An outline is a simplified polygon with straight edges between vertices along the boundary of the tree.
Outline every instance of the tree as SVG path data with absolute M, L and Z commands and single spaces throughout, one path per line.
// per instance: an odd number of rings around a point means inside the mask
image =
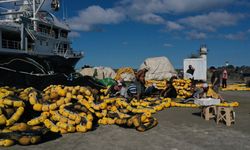
M 233 71 L 234 67 L 233 65 L 229 65 L 228 64 L 227 69 L 232 69 Z

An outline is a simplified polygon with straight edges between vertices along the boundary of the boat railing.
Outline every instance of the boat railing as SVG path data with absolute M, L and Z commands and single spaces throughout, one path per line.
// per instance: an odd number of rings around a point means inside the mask
M 39 33 L 45 36 L 55 37 L 55 32 L 52 30 L 51 30 L 44 28 L 39 27 L 38 29 L 38 33 Z
M 35 32 L 44 36 L 56 37 L 55 36 L 55 32 L 52 30 L 47 29 L 45 28 L 39 27 L 38 26 L 37 31 L 34 31 L 34 26 L 30 25 L 29 24 L 28 29 L 29 31 Z
M 19 41 L 15 41 L 11 40 L 2 39 L 2 48 L 13 49 L 19 49 L 20 51 L 21 46 Z
M 81 57 L 83 54 L 81 52 L 77 53 L 78 52 L 73 52 L 73 50 L 71 49 L 67 49 L 59 48 L 53 52 L 55 52 L 55 54 L 66 57 Z
M 58 48 L 55 52 L 56 52 L 56 54 L 63 56 L 67 55 L 65 56 L 70 55 L 73 54 L 71 53 L 73 52 L 67 49 L 62 48 Z

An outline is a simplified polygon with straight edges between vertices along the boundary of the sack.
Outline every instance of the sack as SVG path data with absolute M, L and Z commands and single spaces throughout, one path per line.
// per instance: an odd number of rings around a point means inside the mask
M 80 71 L 80 75 L 81 74 L 84 76 L 90 76 L 98 79 L 113 78 L 111 79 L 115 78 L 116 74 L 115 72 L 112 68 L 108 67 L 95 67 L 93 68 L 85 68 Z

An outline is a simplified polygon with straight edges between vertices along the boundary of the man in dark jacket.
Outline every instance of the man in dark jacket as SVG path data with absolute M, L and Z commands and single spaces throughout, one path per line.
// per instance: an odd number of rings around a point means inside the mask
M 220 81 L 220 74 L 217 69 L 213 66 L 211 67 L 209 68 L 211 69 L 209 69 L 212 74 L 211 79 L 212 89 L 217 93 L 219 93 Z
M 163 90 L 160 95 L 165 98 L 176 98 L 177 96 L 177 92 L 173 85 L 172 86 L 172 82 L 168 81 L 167 82 L 166 89 Z
M 193 76 L 195 70 L 192 65 L 189 65 L 189 70 L 188 68 L 187 73 L 191 74 Z

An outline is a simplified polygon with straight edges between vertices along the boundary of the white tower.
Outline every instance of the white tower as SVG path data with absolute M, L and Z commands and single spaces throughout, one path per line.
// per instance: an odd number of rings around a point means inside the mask
M 200 49 L 200 57 L 206 59 L 207 59 L 207 49 L 206 45 L 202 45 Z

